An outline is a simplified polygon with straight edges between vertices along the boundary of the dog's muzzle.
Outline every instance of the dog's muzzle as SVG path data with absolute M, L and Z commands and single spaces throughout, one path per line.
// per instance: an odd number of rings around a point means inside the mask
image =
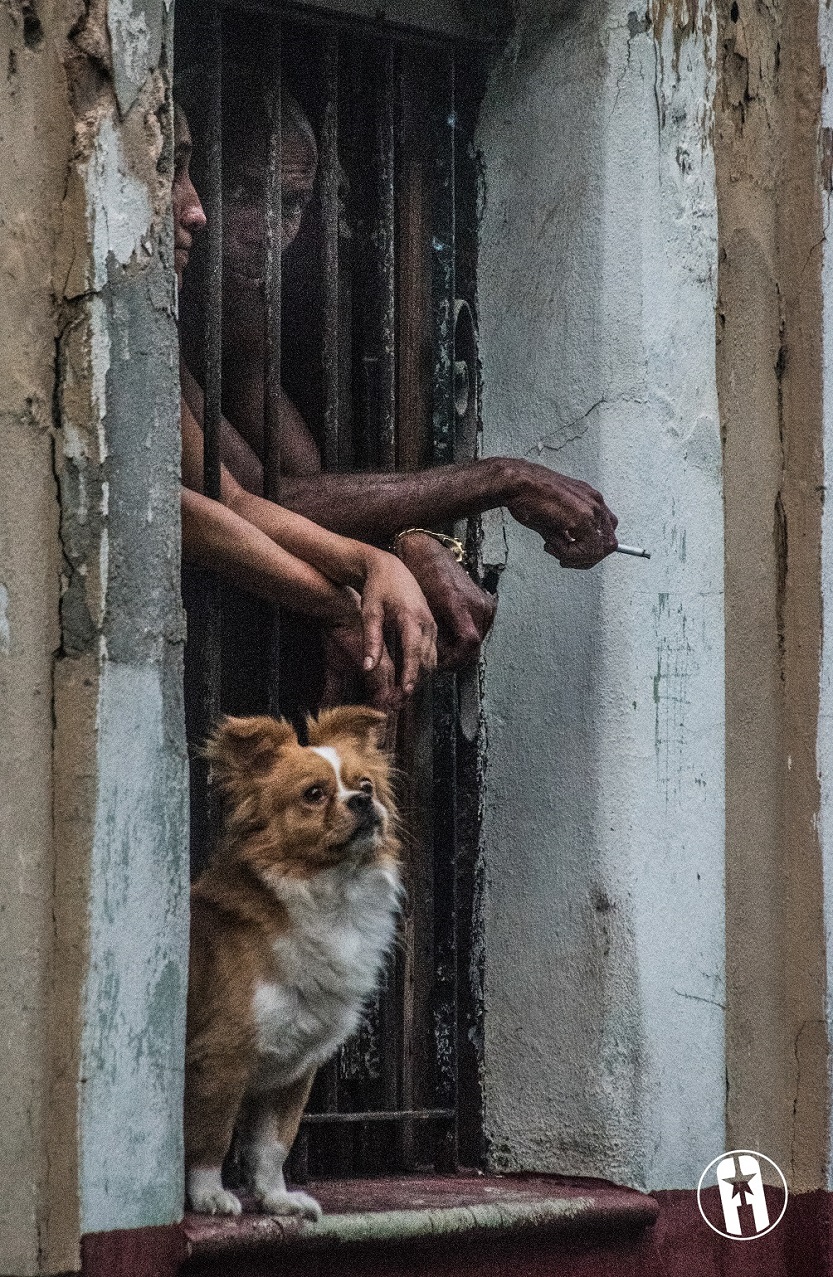
M 350 796 L 346 803 L 347 809 L 356 817 L 357 823 L 349 841 L 366 836 L 381 826 L 383 822 L 380 810 L 372 795 L 363 793 L 357 793 Z

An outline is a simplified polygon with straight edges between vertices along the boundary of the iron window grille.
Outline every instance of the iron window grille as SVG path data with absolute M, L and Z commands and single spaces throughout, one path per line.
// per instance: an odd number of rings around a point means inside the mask
M 205 4 L 178 0 L 176 66 L 198 59 L 204 91 L 201 113 L 192 119 L 197 184 L 209 219 L 191 305 L 201 315 L 193 355 L 204 389 L 204 492 L 219 497 L 223 372 L 222 227 L 224 105 L 242 86 L 229 82 L 230 50 L 265 66 L 273 104 L 289 89 L 311 119 L 319 141 L 318 192 L 295 245 L 282 262 L 280 240 L 281 110 L 272 113 L 262 197 L 266 208 L 264 494 L 280 500 L 281 386 L 317 432 L 325 470 L 408 470 L 474 456 L 478 417 L 476 351 L 474 341 L 477 187 L 473 132 L 484 73 L 485 45 L 265 4 Z M 399 718 L 398 748 L 408 840 L 406 863 L 408 903 L 385 987 L 356 1035 L 318 1077 L 288 1169 L 297 1183 L 313 1178 L 473 1165 L 481 1161 L 479 1088 L 480 984 L 475 915 L 479 829 L 478 744 L 475 726 L 461 722 L 458 678 L 439 674 Z M 201 741 L 220 712 L 281 712 L 297 721 L 316 703 L 309 628 L 222 585 L 210 574 L 185 572 L 184 588 L 189 618 L 185 697 L 191 744 Z M 202 867 L 218 815 L 205 770 L 191 752 L 193 871 Z M 478 528 L 473 523 L 465 532 L 476 562 Z

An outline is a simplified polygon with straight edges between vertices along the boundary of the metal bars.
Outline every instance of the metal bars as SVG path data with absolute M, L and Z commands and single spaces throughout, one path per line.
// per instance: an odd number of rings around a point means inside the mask
M 340 1113 L 327 1112 L 323 1113 L 307 1113 L 302 1119 L 302 1124 L 307 1126 L 327 1124 L 335 1125 L 411 1121 L 446 1121 L 454 1119 L 455 1113 L 453 1109 L 435 1109 L 431 1110 L 387 1110 Z
M 455 259 L 455 126 L 455 66 L 453 52 L 438 57 L 423 81 L 418 113 L 427 151 L 426 166 L 430 176 L 432 215 L 431 238 L 431 449 L 433 464 L 446 464 L 454 460 L 455 428 L 454 362 Z M 436 1048 L 436 1101 L 457 1110 L 458 1094 L 457 957 L 457 681 L 453 673 L 436 676 L 433 688 L 433 878 L 435 978 L 431 1005 Z M 437 1152 L 437 1168 L 445 1171 L 458 1165 L 458 1137 L 456 1120 L 447 1130 L 445 1144 Z
M 223 38 L 221 14 L 218 3 L 211 3 L 206 24 L 206 54 L 210 70 L 206 125 L 206 178 L 207 254 L 204 322 L 205 378 L 203 409 L 203 493 L 210 498 L 219 499 L 221 487 L 220 437 L 222 414 L 222 198 L 222 78 Z M 215 573 L 207 571 L 185 576 L 183 593 L 190 598 L 190 645 L 188 673 L 196 694 L 196 712 L 190 715 L 195 737 L 189 750 L 192 800 L 191 872 L 201 870 L 211 847 L 219 813 L 219 799 L 210 782 L 208 765 L 194 745 L 201 746 L 219 717 L 221 706 L 222 660 L 222 590 Z
M 410 50 L 400 48 L 398 55 L 396 149 L 397 395 L 397 459 L 399 468 L 410 471 L 432 464 L 431 414 L 432 379 L 429 352 L 432 345 L 431 266 L 432 203 L 429 156 L 425 153 L 420 105 L 421 66 Z M 410 858 L 402 964 L 401 1104 L 406 1110 L 435 1100 L 435 1047 L 433 1029 L 435 950 L 433 873 L 435 828 L 433 804 L 433 686 L 426 686 L 400 716 L 400 752 L 407 759 L 405 807 L 407 826 L 421 854 Z M 399 1133 L 399 1157 L 406 1172 L 429 1160 L 436 1163 L 436 1136 L 442 1137 L 442 1128 L 433 1132 L 435 1138 L 428 1145 L 423 1130 L 406 1118 Z
M 214 499 L 220 499 L 220 435 L 222 415 L 222 81 L 223 44 L 221 10 L 215 1 L 210 8 L 207 37 L 207 50 L 210 68 L 206 130 L 207 160 L 205 206 L 207 221 L 207 247 L 208 255 L 205 296 L 205 385 L 203 430 L 204 434 L 204 494 Z
M 252 142 L 263 168 L 264 286 L 263 444 L 264 495 L 281 499 L 282 339 L 286 339 L 284 373 L 315 387 L 305 411 L 317 429 L 326 470 L 349 467 L 354 441 L 368 469 L 409 468 L 454 460 L 455 166 L 454 49 L 434 42 L 427 46 L 362 29 L 312 27 L 286 19 L 268 18 L 247 39 L 265 68 L 268 135 Z M 426 1165 L 449 1169 L 457 1160 L 459 974 L 465 967 L 458 945 L 457 784 L 457 689 L 453 676 L 441 676 L 423 690 L 401 725 L 399 762 L 408 781 L 409 901 L 404 937 L 408 951 L 398 952 L 385 990 L 341 1060 L 321 1073 L 293 1155 L 294 1176 L 361 1173 Z M 219 496 L 222 309 L 222 31 L 216 2 L 209 13 L 211 57 L 206 206 L 209 219 L 209 266 L 206 291 L 206 493 Z M 320 221 L 308 215 L 285 274 L 282 267 L 282 87 L 299 96 L 319 139 Z M 298 698 L 300 649 L 280 668 L 276 615 L 269 661 L 268 708 L 275 714 Z M 229 3 L 224 12 L 227 49 L 253 18 L 242 20 Z M 213 684 L 212 715 L 219 707 L 216 667 L 206 662 L 206 684 Z M 304 297 L 293 295 L 293 278 L 301 283 Z
M 359 349 L 365 464 L 380 469 L 454 460 L 455 131 L 453 53 L 436 54 L 429 69 L 411 47 L 403 55 L 392 41 L 364 41 L 348 54 L 348 41 L 330 36 L 323 56 L 322 197 L 322 262 L 331 276 L 322 280 L 323 312 L 322 347 L 325 387 L 322 436 L 328 468 L 338 466 L 338 284 L 336 149 L 340 83 L 351 84 L 349 119 L 362 136 L 343 139 L 343 154 L 349 157 L 358 242 L 352 282 L 358 299 L 354 336 Z M 457 1161 L 457 939 L 456 788 L 457 691 L 453 676 L 438 677 L 403 725 L 409 793 L 409 827 L 420 843 L 409 871 L 411 902 L 405 929 L 405 951 L 398 957 L 387 988 L 366 1022 L 380 1066 L 361 1094 L 378 1099 L 363 1111 L 345 1111 L 356 1101 L 354 1069 L 326 1070 L 316 1087 L 317 1112 L 306 1116 L 303 1166 L 321 1169 L 320 1133 L 329 1130 L 330 1173 L 343 1170 L 350 1149 L 335 1132 L 354 1129 L 353 1156 L 374 1148 L 385 1167 L 411 1169 L 429 1159 L 439 1169 L 451 1169 Z M 385 1147 L 371 1130 L 393 1123 L 396 1137 Z M 339 44 L 349 63 L 336 59 Z
M 340 166 L 338 153 L 339 137 L 339 38 L 334 31 L 325 37 L 323 61 L 323 111 L 319 149 L 321 221 L 321 258 L 323 307 L 321 345 L 321 368 L 323 383 L 322 461 L 324 470 L 331 472 L 339 471 L 341 460 L 341 413 L 340 236 Z M 326 1113 L 317 1115 L 319 1121 L 338 1120 L 339 1062 L 333 1059 L 320 1071 L 317 1089 Z M 294 1159 L 305 1164 L 308 1156 L 308 1122 L 300 1130 L 301 1157 Z M 343 1141 L 336 1135 L 336 1159 L 343 1159 Z
M 455 425 L 454 360 L 455 244 L 455 156 L 454 59 L 447 55 L 437 70 L 436 98 L 426 124 L 434 143 L 434 166 L 435 198 L 432 243 L 433 256 L 432 287 L 434 331 L 433 386 L 432 420 L 433 426 L 433 464 L 446 464 L 454 460 Z
M 354 334 L 360 358 L 362 392 L 361 405 L 364 463 L 371 469 L 389 471 L 396 468 L 396 325 L 395 222 L 396 187 L 394 145 L 395 50 L 391 42 L 368 42 L 362 48 L 355 72 L 361 79 L 361 93 L 354 92 L 353 105 L 361 130 L 361 151 L 353 154 L 354 202 L 362 260 L 356 265 L 363 322 Z
M 395 53 L 393 43 L 387 42 L 375 59 L 375 95 L 371 161 L 373 176 L 369 242 L 371 249 L 369 307 L 374 346 L 371 350 L 372 392 L 368 400 L 368 429 L 373 433 L 379 468 L 385 471 L 395 470 L 397 461 L 396 382 L 395 209 L 394 99 L 395 89 Z M 390 966 L 387 985 L 380 999 L 379 1030 L 383 1103 L 392 1110 L 401 1107 L 405 1101 L 402 1093 L 404 1037 L 401 955 L 397 954 Z
M 340 169 L 338 155 L 339 43 L 335 32 L 326 37 L 324 77 L 324 108 L 320 142 L 320 182 L 323 238 L 322 261 L 324 304 L 322 347 L 322 367 L 324 386 L 323 431 L 323 463 L 326 470 L 335 471 L 340 468 L 341 453 L 340 440 L 340 273 L 339 250 L 340 222 Z
M 264 193 L 264 233 L 265 243 L 264 280 L 264 330 L 263 467 L 264 497 L 279 502 L 281 482 L 281 429 L 282 407 L 281 351 L 282 325 L 282 249 L 283 227 L 281 182 L 282 146 L 282 67 L 280 23 L 276 20 L 270 24 L 267 42 L 269 81 L 264 87 L 268 133 Z M 274 715 L 280 714 L 281 652 L 279 608 L 274 608 L 272 616 L 269 680 L 269 710 Z
M 396 355 L 395 350 L 395 266 L 394 243 L 395 191 L 394 151 L 394 46 L 389 42 L 382 56 L 377 89 L 376 130 L 374 161 L 377 185 L 377 209 L 371 234 L 377 278 L 375 290 L 378 309 L 377 330 L 377 356 L 375 410 L 375 427 L 380 467 L 385 471 L 396 468 L 396 431 L 395 400 Z
M 282 146 L 282 89 L 280 25 L 276 22 L 270 29 L 269 52 L 270 83 L 266 86 L 269 132 L 267 151 L 265 190 L 264 349 L 264 496 L 275 501 L 279 500 L 281 480 L 281 419 L 282 385 L 281 379 L 282 225 L 281 170 Z

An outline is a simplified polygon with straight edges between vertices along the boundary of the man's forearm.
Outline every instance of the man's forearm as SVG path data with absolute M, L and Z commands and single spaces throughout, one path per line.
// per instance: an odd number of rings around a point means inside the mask
M 370 552 L 368 547 L 358 541 L 336 535 L 296 512 L 252 494 L 242 487 L 223 465 L 221 471 L 221 503 L 253 529 L 257 529 L 279 547 L 307 563 L 337 584 L 361 589 L 367 576 Z M 203 484 L 203 433 L 185 398 L 181 402 L 182 458 L 182 478 L 185 489 L 200 494 Z
M 404 527 L 415 525 L 442 525 L 507 504 L 519 493 L 525 462 L 499 457 L 411 472 L 330 474 L 317 471 L 318 455 L 311 435 L 294 405 L 284 395 L 282 456 L 287 462 L 281 481 L 280 504 L 333 532 L 368 540 L 388 539 Z M 258 458 L 236 429 L 224 419 L 222 423 L 221 448 L 223 461 L 240 485 L 253 496 L 262 492 L 262 470 Z M 203 398 L 201 389 L 184 364 L 181 368 L 183 394 L 197 422 L 202 423 Z
M 340 534 L 370 539 L 388 538 L 407 526 L 439 526 L 508 504 L 517 493 L 521 464 L 502 457 L 413 472 L 369 474 L 321 474 L 314 476 L 283 476 L 281 486 L 281 504 Z

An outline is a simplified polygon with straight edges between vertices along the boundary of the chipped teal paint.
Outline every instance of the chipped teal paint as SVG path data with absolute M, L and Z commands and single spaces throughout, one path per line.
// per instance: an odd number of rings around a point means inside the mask
M 181 963 L 176 962 L 170 957 L 163 967 L 150 994 L 148 1005 L 148 1023 L 152 1025 L 176 1023 L 181 1011 L 184 983 Z M 154 1070 L 158 1078 L 163 1079 L 177 1062 L 171 1057 L 169 1043 L 155 1035 L 147 1035 L 143 1043 L 150 1065 Z
M 678 555 L 681 563 L 685 563 L 686 559 L 686 533 L 685 528 L 681 530 L 674 526 L 671 533 L 670 543 L 671 549 L 675 551 Z
M 181 1131 L 181 1108 L 188 907 L 187 846 L 177 832 L 185 828 L 185 775 L 173 768 L 167 739 L 170 710 L 166 702 L 164 666 L 104 663 L 98 715 L 98 798 L 90 889 L 90 963 L 84 994 L 80 1116 L 81 1146 L 82 1232 L 163 1224 L 179 1218 L 183 1197 Z
M 660 688 L 662 676 L 662 662 L 660 653 L 657 660 L 657 671 L 653 679 L 653 697 L 655 705 L 658 706 L 660 701 Z M 658 607 L 655 613 L 655 618 L 658 626 L 663 612 L 667 606 L 668 602 L 668 593 L 660 593 L 658 597 Z M 657 748 L 659 748 L 659 719 L 657 710 L 655 739 Z
M 687 781 L 690 769 L 687 759 L 687 713 L 691 705 L 690 683 L 700 670 L 696 650 L 687 633 L 688 622 L 682 601 L 672 610 L 669 593 L 663 592 L 658 595 L 658 605 L 654 612 L 657 648 L 657 668 L 653 678 L 653 695 L 655 707 L 655 736 L 654 743 L 657 760 L 657 779 L 667 807 L 672 794 L 679 795 Z
M 170 0 L 134 0 L 109 0 L 107 7 L 107 22 L 113 53 L 113 76 L 120 112 L 124 116 L 135 101 L 151 70 L 159 64 L 162 42 L 164 11 L 170 8 Z

